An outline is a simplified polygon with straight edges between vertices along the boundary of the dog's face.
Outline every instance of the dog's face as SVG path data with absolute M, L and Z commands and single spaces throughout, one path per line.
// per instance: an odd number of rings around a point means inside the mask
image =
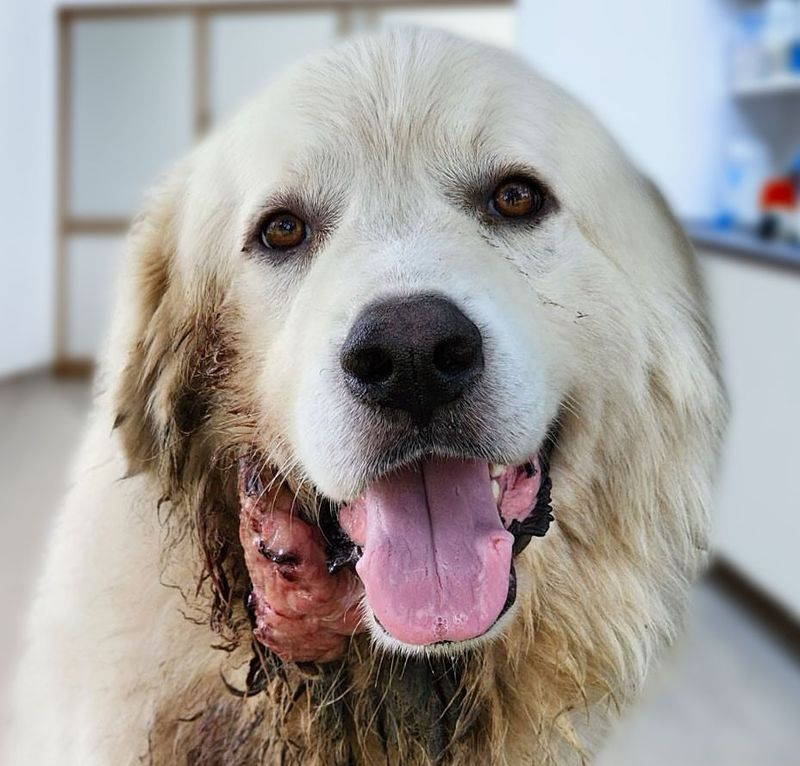
M 533 587 L 526 574 L 549 540 L 529 540 L 548 531 L 551 457 L 557 499 L 560 451 L 588 470 L 570 485 L 602 481 L 611 461 L 590 463 L 591 450 L 621 456 L 627 427 L 621 413 L 642 398 L 655 362 L 653 338 L 665 333 L 657 314 L 688 284 L 690 268 L 666 213 L 612 143 L 581 108 L 510 56 L 438 35 L 404 33 L 347 47 L 298 67 L 196 153 L 181 174 L 171 222 L 172 252 L 166 279 L 182 304 L 171 312 L 209 317 L 235 360 L 217 385 L 246 436 L 214 433 L 207 437 L 238 447 L 240 539 L 253 590 L 249 599 L 258 638 L 289 660 L 335 657 L 342 637 L 368 627 L 384 647 L 447 652 L 501 633 L 513 621 L 518 591 Z M 587 506 L 567 521 L 585 535 L 601 523 Z M 316 628 L 334 637 L 313 648 L 308 615 Z M 697 333 L 677 320 L 674 333 Z

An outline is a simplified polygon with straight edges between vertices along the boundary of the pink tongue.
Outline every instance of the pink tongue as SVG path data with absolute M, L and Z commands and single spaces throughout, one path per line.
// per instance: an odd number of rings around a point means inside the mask
M 364 584 L 368 602 L 382 627 L 401 642 L 423 645 L 446 640 L 464 640 L 484 634 L 500 615 L 508 593 L 513 537 L 503 526 L 492 492 L 486 463 L 472 460 L 432 459 L 390 475 L 373 484 L 354 505 L 365 526 L 364 554 L 355 567 Z

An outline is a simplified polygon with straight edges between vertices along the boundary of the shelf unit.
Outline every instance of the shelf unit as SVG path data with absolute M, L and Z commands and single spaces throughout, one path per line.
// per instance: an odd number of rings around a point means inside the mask
M 800 73 L 796 74 L 787 74 L 763 79 L 744 82 L 734 84 L 733 91 L 735 96 L 744 98 L 762 96 L 793 93 L 800 94 Z

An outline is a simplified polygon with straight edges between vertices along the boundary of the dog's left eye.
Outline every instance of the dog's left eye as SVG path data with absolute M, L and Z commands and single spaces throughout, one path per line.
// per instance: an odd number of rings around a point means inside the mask
M 538 185 L 525 179 L 517 179 L 513 178 L 502 181 L 495 189 L 491 196 L 490 205 L 493 212 L 507 218 L 519 218 L 532 216 L 539 212 L 544 204 L 544 195 Z
M 264 221 L 261 230 L 261 241 L 267 247 L 274 250 L 285 250 L 297 247 L 304 242 L 307 236 L 307 224 L 294 214 L 288 211 L 281 211 L 271 216 Z

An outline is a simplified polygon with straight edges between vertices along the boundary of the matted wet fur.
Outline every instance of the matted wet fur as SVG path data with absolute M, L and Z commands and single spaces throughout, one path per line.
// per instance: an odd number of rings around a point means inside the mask
M 707 503 L 724 410 L 700 283 L 690 248 L 658 195 L 584 110 L 513 57 L 436 33 L 403 31 L 355 42 L 302 65 L 173 171 L 134 226 L 112 334 L 97 381 L 96 403 L 69 498 L 54 528 L 26 639 L 28 651 L 20 670 L 9 763 L 69 766 L 166 764 L 562 764 L 586 761 L 616 713 L 635 696 L 655 658 L 680 630 L 690 585 L 707 560 Z M 511 618 L 492 639 L 450 655 L 407 655 L 361 634 L 342 661 L 320 666 L 285 664 L 255 643 L 245 603 L 249 582 L 239 539 L 235 460 L 257 448 L 265 465 L 296 492 L 300 507 L 314 508 L 319 488 L 335 492 L 361 469 L 307 442 L 304 369 L 325 370 L 319 338 L 335 337 L 379 286 L 414 289 L 444 284 L 492 325 L 495 296 L 519 328 L 515 355 L 499 360 L 499 374 L 511 373 L 532 355 L 550 372 L 538 393 L 558 401 L 558 441 L 550 460 L 555 524 L 516 559 L 517 599 Z M 537 232 L 469 234 L 464 200 L 446 208 L 423 174 L 438 166 L 449 184 L 458 173 L 491 175 L 498 162 L 531 164 L 559 198 L 559 213 Z M 241 232 L 285 162 L 297 161 L 294 180 L 340 214 L 316 260 L 289 274 L 249 253 Z M 324 438 L 341 439 L 347 422 L 321 430 Z M 497 427 L 514 428 L 508 413 L 497 412 Z M 314 152 L 312 162 L 294 157 L 295 146 Z M 347 308 L 330 309 L 339 295 Z M 356 177 L 354 192 L 341 185 Z

